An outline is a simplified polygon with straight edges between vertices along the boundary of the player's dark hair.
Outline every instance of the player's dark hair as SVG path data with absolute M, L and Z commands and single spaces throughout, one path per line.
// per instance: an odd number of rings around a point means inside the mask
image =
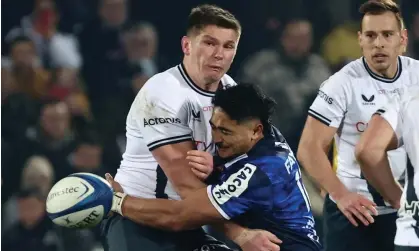
M 265 133 L 270 131 L 270 123 L 271 115 L 273 114 L 276 103 L 273 99 L 265 95 L 259 88 L 252 84 L 244 83 L 235 86 L 229 87 L 225 89 L 219 89 L 216 93 L 212 100 L 214 107 L 220 107 L 231 119 L 236 121 L 239 123 L 252 119 L 259 119 L 263 125 Z
M 359 10 L 363 17 L 368 14 L 373 15 L 380 15 L 386 12 L 393 12 L 398 22 L 399 27 L 400 29 L 404 29 L 404 24 L 400 8 L 399 8 L 398 4 L 391 0 L 370 0 L 363 4 L 362 4 Z M 361 31 L 362 29 L 362 23 L 361 25 Z
M 204 4 L 196 7 L 192 9 L 190 14 L 188 18 L 188 22 L 186 30 L 187 34 L 189 34 L 198 32 L 208 25 L 214 25 L 223 28 L 232 29 L 239 33 L 240 35 L 241 31 L 241 25 L 239 21 L 235 17 L 232 13 L 215 5 Z

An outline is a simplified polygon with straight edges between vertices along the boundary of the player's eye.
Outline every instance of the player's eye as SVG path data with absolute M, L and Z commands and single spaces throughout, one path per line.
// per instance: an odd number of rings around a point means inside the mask
M 228 45 L 223 46 L 228 49 L 234 49 L 235 47 L 236 46 L 232 44 L 228 44 Z
M 230 132 L 224 129 L 220 129 L 221 133 L 225 135 L 230 135 Z
M 204 43 L 209 46 L 215 46 L 215 43 L 211 41 L 205 41 Z

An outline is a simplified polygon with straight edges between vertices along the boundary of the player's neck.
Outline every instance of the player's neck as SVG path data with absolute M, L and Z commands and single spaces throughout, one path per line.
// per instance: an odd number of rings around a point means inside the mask
M 183 61 L 183 65 L 187 74 L 192 81 L 196 85 L 200 88 L 206 91 L 213 92 L 217 90 L 219 86 L 220 80 L 217 81 L 212 83 L 208 83 L 205 79 L 200 76 L 199 72 L 191 66 L 192 64 L 185 58 Z
M 373 71 L 376 74 L 382 77 L 391 79 L 394 78 L 398 71 L 398 59 L 386 69 L 382 71 L 379 71 L 375 69 L 375 68 L 371 66 L 371 64 L 367 61 L 368 66 L 372 72 Z

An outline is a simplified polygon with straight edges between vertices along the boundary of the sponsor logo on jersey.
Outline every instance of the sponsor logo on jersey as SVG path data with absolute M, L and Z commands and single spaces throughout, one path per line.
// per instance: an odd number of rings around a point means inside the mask
M 375 99 L 375 95 L 370 95 L 372 96 L 368 97 L 363 94 L 361 96 L 363 100 L 364 100 L 363 105 L 374 105 L 376 104 L 372 101 Z
M 225 203 L 233 197 L 238 197 L 248 188 L 249 182 L 251 178 L 254 174 L 256 170 L 256 166 L 249 164 L 247 164 L 237 172 L 231 175 L 226 181 L 219 185 L 217 185 L 213 188 L 212 193 L 213 197 L 220 206 Z
M 144 126 L 150 126 L 162 124 L 180 124 L 181 122 L 182 121 L 178 118 L 157 118 L 145 119 L 144 117 Z
M 192 110 L 192 119 L 200 122 L 201 120 L 201 111 L 198 111 Z
M 378 90 L 378 93 L 381 94 L 400 94 L 400 92 L 399 88 L 395 88 L 394 90 L 388 90 L 382 89 Z
M 334 99 L 333 98 L 328 96 L 327 94 L 320 90 L 318 92 L 318 97 L 319 97 L 329 104 L 333 104 Z
M 206 106 L 202 107 L 202 109 L 204 112 L 208 111 L 212 111 L 213 110 L 213 106 Z
M 362 133 L 363 132 L 365 131 L 368 125 L 369 124 L 361 121 L 360 121 L 356 123 L 355 126 L 357 131 Z

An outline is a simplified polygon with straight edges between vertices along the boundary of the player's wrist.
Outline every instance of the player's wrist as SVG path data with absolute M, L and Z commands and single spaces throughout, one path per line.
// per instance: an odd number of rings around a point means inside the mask
M 244 228 L 239 234 L 232 239 L 237 245 L 241 247 L 243 245 L 250 239 L 250 233 L 248 229 Z
M 113 196 L 113 199 L 111 211 L 115 212 L 123 216 L 122 208 L 123 204 L 124 201 L 127 195 L 127 194 L 119 192 L 115 192 Z

